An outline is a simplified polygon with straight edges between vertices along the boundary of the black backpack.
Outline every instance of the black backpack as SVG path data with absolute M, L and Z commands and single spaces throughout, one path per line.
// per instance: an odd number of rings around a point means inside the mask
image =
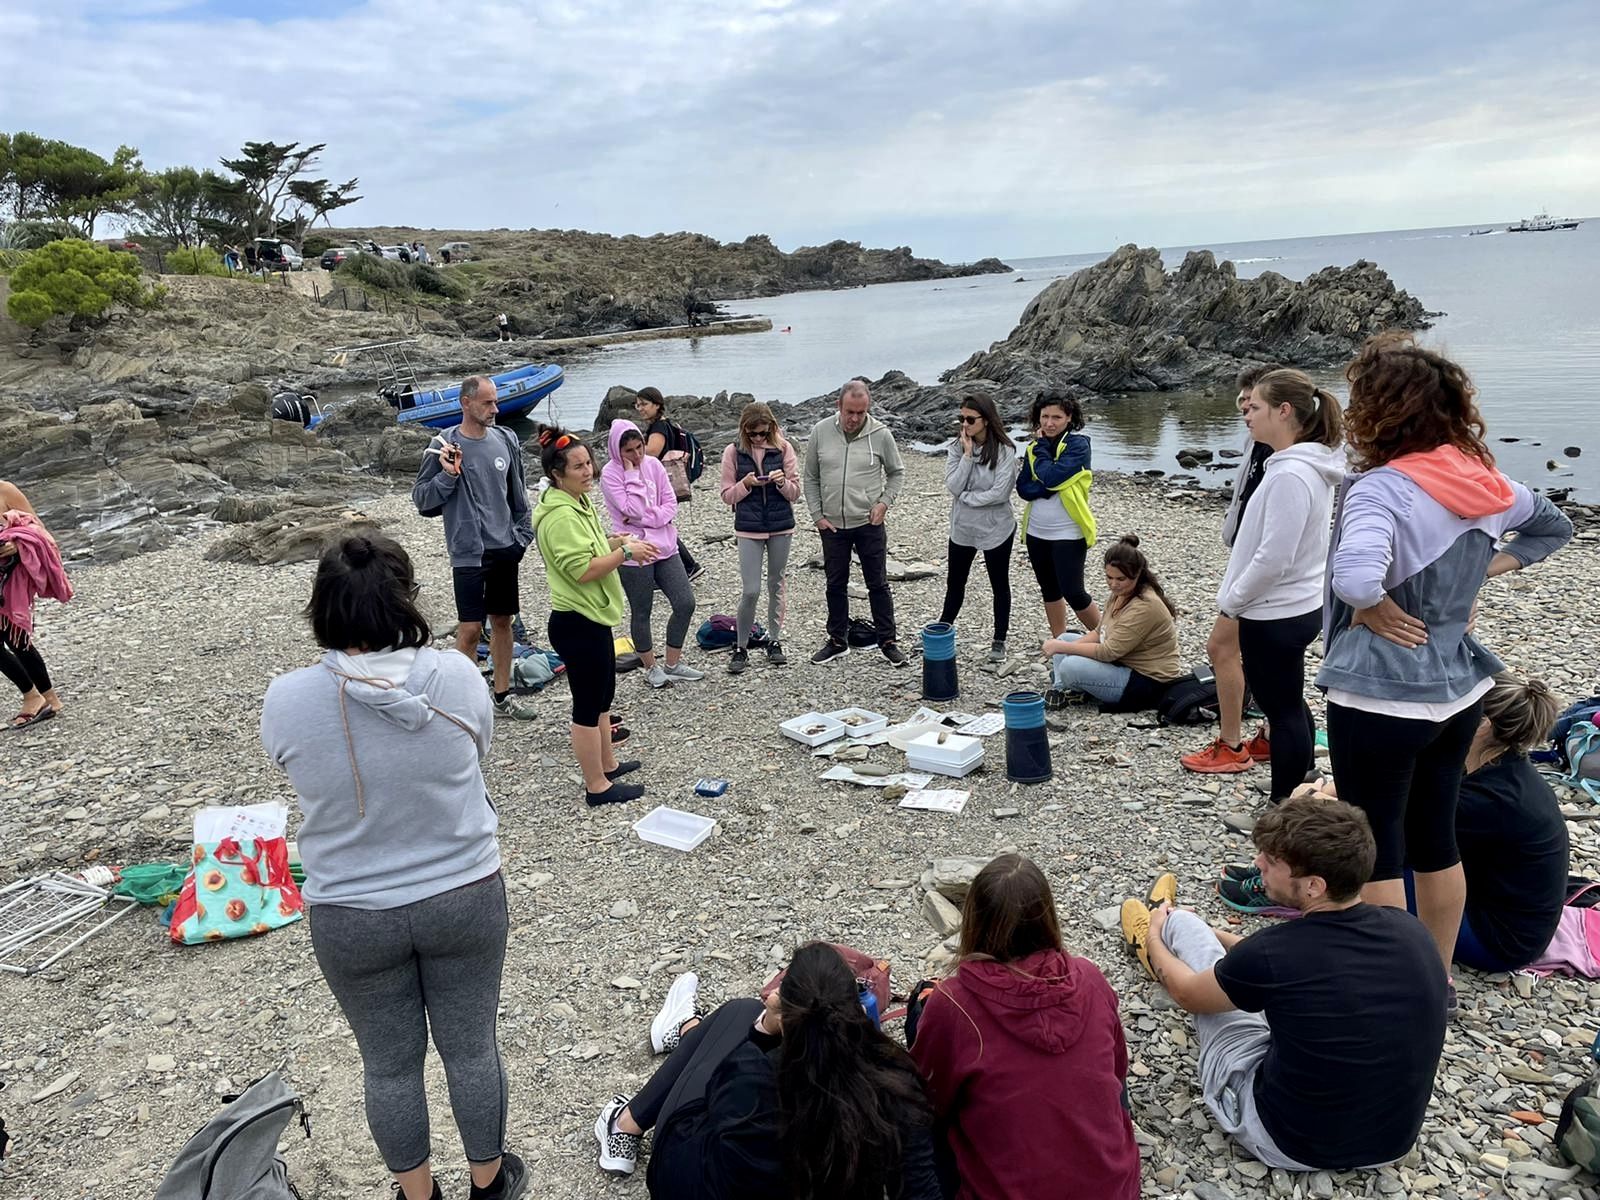
M 1214 677 L 1204 680 L 1192 672 L 1171 684 L 1157 706 L 1157 718 L 1160 725 L 1191 725 L 1208 724 L 1218 719 L 1219 700 Z
M 673 439 L 670 449 L 683 452 L 686 456 L 684 463 L 687 478 L 690 483 L 697 481 L 703 473 L 705 466 L 705 459 L 703 449 L 697 437 L 693 433 L 673 421 L 671 427 Z

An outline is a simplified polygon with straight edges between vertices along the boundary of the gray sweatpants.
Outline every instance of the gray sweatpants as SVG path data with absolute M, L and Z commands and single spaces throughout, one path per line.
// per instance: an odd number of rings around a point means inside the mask
M 680 554 L 674 553 L 671 557 L 648 564 L 623 566 L 618 572 L 630 607 L 630 635 L 637 653 L 653 652 L 651 625 L 654 592 L 658 589 L 666 596 L 672 608 L 665 635 L 668 649 L 680 649 L 684 646 L 695 610 L 695 596 Z
M 742 648 L 748 645 L 762 586 L 763 564 L 766 568 L 768 603 L 767 637 L 772 641 L 781 641 L 787 601 L 786 569 L 793 538 L 793 533 L 773 535 L 765 539 L 747 537 L 737 538 L 742 592 L 736 616 L 736 644 Z
M 357 1040 L 363 1063 L 366 1116 L 370 1131 L 390 1172 L 414 1170 L 430 1157 L 430 1135 L 423 1069 L 430 1029 L 446 1073 L 451 1106 L 469 1163 L 489 1162 L 503 1153 L 508 1104 L 507 1081 L 496 1040 L 496 1019 L 508 928 L 506 893 L 502 877 L 498 875 L 396 909 L 370 910 L 323 904 L 310 907 L 311 936 L 317 961 Z
M 1302 1172 L 1314 1169 L 1280 1152 L 1261 1122 L 1254 1099 L 1254 1079 L 1270 1045 L 1270 1030 L 1264 1014 L 1236 1010 L 1218 1014 L 1196 1014 L 1195 1019 L 1199 1043 L 1199 1072 L 1204 1101 L 1220 1125 L 1246 1152 L 1267 1166 Z M 1204 972 L 1225 956 L 1225 950 L 1211 929 L 1193 912 L 1178 910 L 1170 915 L 1163 929 L 1163 944 L 1195 972 Z

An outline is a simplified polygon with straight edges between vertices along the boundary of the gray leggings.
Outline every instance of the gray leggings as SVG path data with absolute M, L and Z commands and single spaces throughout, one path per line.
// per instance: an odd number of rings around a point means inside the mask
M 782 641 L 782 625 L 786 616 L 786 568 L 793 537 L 792 533 L 773 535 L 767 538 L 735 538 L 738 544 L 742 593 L 736 616 L 736 640 L 739 647 L 747 647 L 761 591 L 763 562 L 767 571 L 768 614 L 767 635 L 770 641 Z
M 369 1129 L 390 1172 L 410 1171 L 429 1159 L 430 1136 L 423 1068 L 430 1029 L 446 1073 L 451 1106 L 469 1162 L 488 1163 L 503 1153 L 508 1102 L 507 1082 L 496 1039 L 496 1019 L 508 928 L 506 893 L 502 877 L 498 875 L 396 909 L 372 910 L 322 904 L 310 908 L 311 935 L 316 959 L 355 1036 L 363 1062 L 365 1107 Z
M 667 623 L 666 642 L 669 649 L 680 649 L 684 646 L 695 610 L 695 596 L 680 554 L 674 553 L 671 557 L 642 565 L 625 565 L 618 571 L 629 603 L 631 625 L 630 634 L 636 651 L 642 654 L 653 651 L 651 624 L 654 592 L 658 589 L 666 596 L 671 606 L 671 615 Z

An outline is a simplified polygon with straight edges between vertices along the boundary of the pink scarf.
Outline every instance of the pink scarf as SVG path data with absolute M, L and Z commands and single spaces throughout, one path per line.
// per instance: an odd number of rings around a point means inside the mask
M 65 603 L 71 600 L 73 591 L 62 564 L 56 544 L 33 514 L 18 510 L 11 510 L 0 516 L 0 540 L 11 542 L 17 548 L 17 555 L 0 591 L 0 631 L 16 628 L 23 634 L 25 645 L 33 630 L 33 601 L 41 596 Z

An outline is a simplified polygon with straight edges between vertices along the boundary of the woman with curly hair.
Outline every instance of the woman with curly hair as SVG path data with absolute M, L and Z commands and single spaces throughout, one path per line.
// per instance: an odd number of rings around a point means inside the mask
M 927 1095 L 907 1052 L 887 1038 L 863 1009 L 854 973 L 833 946 L 815 941 L 800 948 L 765 1002 L 752 998 L 728 1001 L 705 1018 L 686 1019 L 661 1042 L 672 1054 L 635 1096 L 616 1096 L 603 1108 L 595 1127 L 601 1169 L 618 1174 L 632 1174 L 644 1132 L 655 1130 L 646 1183 L 652 1200 L 752 1200 L 773 1196 L 797 1200 L 940 1200 Z
M 1370 339 L 1346 369 L 1351 399 L 1345 415 L 1346 440 L 1358 471 L 1342 488 L 1332 533 L 1323 635 L 1326 653 L 1316 684 L 1327 692 L 1329 748 L 1339 796 L 1366 811 L 1377 839 L 1377 863 L 1362 898 L 1398 908 L 1406 904 L 1403 868 L 1414 870 L 1417 909 L 1448 972 L 1465 904 L 1465 882 L 1455 836 L 1456 809 L 1467 755 L 1482 717 L 1482 702 L 1504 665 L 1471 632 L 1482 582 L 1543 560 L 1571 539 L 1572 525 L 1551 503 L 1496 470 L 1472 383 L 1461 366 L 1399 332 Z
M 1081 432 L 1085 423 L 1079 400 L 1062 392 L 1042 392 L 1032 403 L 1028 420 L 1036 435 L 1026 446 L 1016 482 L 1016 491 L 1026 502 L 1020 523 L 1025 549 L 1039 585 L 1052 637 L 1060 638 L 1067 628 L 1068 605 L 1089 632 L 1098 628 L 1102 614 L 1085 586 L 1085 557 L 1096 541 L 1096 524 L 1088 499 L 1092 482 L 1090 438 Z

